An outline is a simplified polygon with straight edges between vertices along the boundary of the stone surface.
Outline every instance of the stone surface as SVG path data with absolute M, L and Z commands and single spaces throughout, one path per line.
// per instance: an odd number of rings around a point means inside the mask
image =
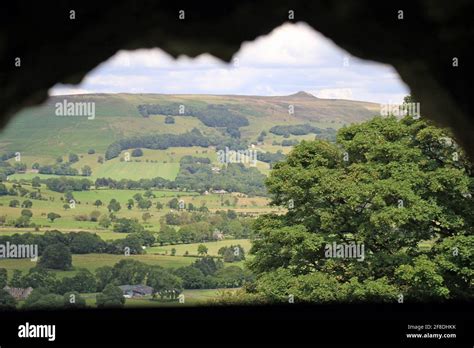
M 420 102 L 422 114 L 454 129 L 457 139 L 472 156 L 474 152 L 474 100 L 471 96 L 474 57 L 472 47 L 474 32 L 472 21 L 474 2 L 469 0 L 443 1 L 415 0 L 390 4 L 385 1 L 360 0 L 356 1 L 255 1 L 242 0 L 234 3 L 220 2 L 205 7 L 200 0 L 190 4 L 160 1 L 117 1 L 111 2 L 55 1 L 45 2 L 18 1 L 0 4 L 0 106 L 1 126 L 5 125 L 8 118 L 23 107 L 40 103 L 46 99 L 48 89 L 58 83 L 78 83 L 89 71 L 121 49 L 159 47 L 175 57 L 181 54 L 194 56 L 207 52 L 228 62 L 239 49 L 241 43 L 269 33 L 273 29 L 288 20 L 288 11 L 294 10 L 295 22 L 304 21 L 356 57 L 392 64 Z M 178 19 L 180 9 L 185 11 L 185 20 Z M 16 56 L 21 58 L 21 67 L 14 66 Z M 459 67 L 453 67 L 453 57 L 459 58 Z M 70 10 L 75 10 L 76 19 L 70 20 Z M 398 10 L 403 10 L 404 19 L 398 19 Z

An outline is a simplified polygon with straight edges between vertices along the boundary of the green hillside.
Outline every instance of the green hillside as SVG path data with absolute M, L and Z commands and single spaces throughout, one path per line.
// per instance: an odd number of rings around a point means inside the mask
M 70 166 L 80 171 L 86 165 L 92 169 L 91 180 L 100 177 L 109 177 L 117 180 L 161 177 L 168 180 L 174 180 L 179 172 L 179 162 L 183 156 L 196 156 L 210 158 L 214 166 L 218 166 L 215 150 L 197 146 L 185 147 L 177 146 L 164 149 L 143 148 L 144 155 L 138 159 L 123 163 L 123 155 L 129 149 L 122 149 L 119 156 L 100 163 L 99 157 L 104 157 L 108 148 L 113 144 L 130 137 L 165 134 L 178 135 L 198 129 L 205 139 L 218 139 L 216 144 L 224 144 L 226 140 L 237 141 L 230 134 L 228 128 L 215 126 L 212 122 L 223 123 L 241 119 L 246 125 L 238 127 L 240 143 L 257 144 L 259 152 L 286 153 L 292 148 L 285 143 L 316 138 L 319 134 L 288 134 L 284 136 L 272 133 L 271 129 L 278 126 L 305 125 L 318 128 L 325 132 L 329 129 L 332 133 L 343 125 L 368 119 L 378 113 L 378 104 L 352 101 L 319 99 L 302 91 L 293 95 L 276 97 L 196 95 L 126 94 L 98 94 L 53 96 L 42 106 L 28 109 L 18 114 L 0 134 L 0 154 L 11 152 L 21 152 L 21 162 L 27 165 L 26 173 L 14 174 L 12 178 L 30 179 L 38 174 L 30 169 L 35 162 L 42 166 L 56 164 L 59 156 L 66 162 L 69 152 L 79 155 L 79 161 Z M 56 104 L 64 102 L 95 102 L 95 117 L 61 117 L 56 115 Z M 144 106 L 160 108 L 169 112 L 165 114 L 151 114 L 144 117 L 139 108 Z M 270 167 L 268 163 L 258 161 L 257 168 L 264 174 L 268 174 Z M 177 110 L 182 105 L 188 114 L 181 115 Z M 165 119 L 171 113 L 174 123 L 166 123 Z M 16 159 L 12 158 L 8 161 L 13 165 Z M 51 172 L 40 176 L 49 177 Z M 259 138 L 263 131 L 265 137 Z M 295 113 L 289 113 L 290 107 Z M 88 153 L 93 148 L 94 154 Z
M 99 152 L 104 152 L 109 144 L 122 137 L 146 133 L 182 133 L 195 127 L 206 133 L 217 133 L 216 129 L 206 126 L 196 118 L 188 117 L 175 117 L 176 124 L 164 124 L 164 116 L 141 117 L 136 106 L 144 104 L 164 104 L 177 103 L 189 107 L 204 107 L 208 105 L 222 105 L 248 118 L 250 125 L 241 129 L 242 137 L 254 140 L 262 130 L 267 130 L 275 125 L 284 124 L 310 123 L 316 125 L 338 128 L 343 124 L 362 121 L 378 113 L 378 104 L 352 101 L 319 99 L 308 95 L 297 95 L 281 97 L 187 95 L 131 94 L 93 94 L 87 95 L 53 96 L 42 106 L 28 109 L 19 113 L 0 134 L 0 151 L 21 151 L 26 156 L 58 156 L 72 151 L 82 153 L 93 147 Z M 69 102 L 96 102 L 96 119 L 90 120 L 85 117 L 59 117 L 55 115 L 55 104 L 65 99 Z M 293 115 L 288 114 L 288 105 L 293 105 L 295 110 Z

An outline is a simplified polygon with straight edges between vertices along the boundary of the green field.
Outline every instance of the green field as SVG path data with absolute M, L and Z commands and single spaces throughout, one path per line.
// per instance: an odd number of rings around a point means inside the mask
M 142 219 L 142 215 L 146 212 L 150 213 L 151 217 L 146 224 L 146 228 L 157 232 L 160 227 L 160 218 L 171 210 L 165 205 L 174 197 L 181 199 L 187 204 L 191 203 L 197 207 L 204 205 L 211 211 L 232 209 L 238 212 L 254 214 L 266 213 L 272 211 L 278 211 L 277 207 L 268 207 L 269 199 L 262 197 L 248 197 L 244 195 L 230 194 L 215 194 L 201 195 L 196 192 L 188 192 L 172 190 L 157 190 L 152 192 L 156 197 L 150 199 L 154 205 L 148 210 L 142 210 L 135 206 L 131 210 L 127 209 L 127 202 L 137 193 L 144 194 L 145 190 L 129 190 L 95 189 L 87 191 L 79 191 L 73 193 L 76 203 L 74 209 L 64 209 L 64 194 L 51 191 L 42 185 L 41 192 L 45 200 L 30 200 L 34 203 L 31 209 L 33 216 L 31 221 L 40 227 L 41 232 L 45 229 L 74 230 L 94 231 L 98 233 L 106 232 L 97 222 L 87 221 L 77 221 L 77 216 L 88 216 L 93 211 L 98 211 L 103 215 L 108 215 L 107 205 L 112 199 L 116 199 L 121 205 L 121 209 L 118 213 L 120 217 Z M 23 203 L 24 198 L 16 196 L 0 196 L 0 215 L 5 216 L 7 221 L 12 221 L 20 216 L 22 208 L 18 207 L 9 207 L 10 201 L 16 199 Z M 59 213 L 61 217 L 52 222 L 48 220 L 47 214 L 51 212 Z M 156 202 L 161 202 L 165 207 L 161 210 L 155 209 Z M 104 204 L 99 207 L 94 206 L 95 200 L 101 200 Z M 112 239 L 119 238 L 118 233 L 106 236 Z M 224 201 L 229 201 L 232 205 L 223 205 Z M 31 186 L 23 185 L 26 189 L 31 190 Z M 15 232 L 14 227 L 6 232 Z M 12 184 L 7 182 L 6 186 L 10 188 Z M 35 231 L 31 227 L 28 231 Z
M 154 307 L 183 306 L 206 305 L 213 299 L 220 295 L 222 292 L 234 291 L 237 289 L 185 289 L 182 293 L 184 296 L 184 303 L 174 302 L 162 302 L 158 300 L 154 300 L 149 296 L 141 298 L 126 298 L 125 307 L 133 308 L 134 307 Z M 82 297 L 85 298 L 87 306 L 94 307 L 96 306 L 96 293 L 91 293 L 89 294 L 81 294 Z
M 169 254 L 173 248 L 176 249 L 176 255 L 184 255 L 187 250 L 190 255 L 197 255 L 197 250 L 199 245 L 201 244 L 205 245 L 208 249 L 208 255 L 217 256 L 218 251 L 221 247 L 231 245 L 231 244 L 235 245 L 240 244 L 243 248 L 247 254 L 251 247 L 251 241 L 247 239 L 235 239 L 233 240 L 225 240 L 212 242 L 202 243 L 180 244 L 176 245 L 156 246 L 147 249 L 147 253 L 163 253 L 167 252 Z
M 251 125 L 241 128 L 242 138 L 254 142 L 261 131 L 268 131 L 274 125 L 310 123 L 315 126 L 338 128 L 344 124 L 363 121 L 372 117 L 379 112 L 379 104 L 363 102 L 338 100 L 328 100 L 295 95 L 276 97 L 194 95 L 126 94 L 89 94 L 51 97 L 43 106 L 26 109 L 15 116 L 0 134 L 0 151 L 20 151 L 26 163 L 49 161 L 53 162 L 57 156 L 64 156 L 71 152 L 86 154 L 88 149 L 94 148 L 98 154 L 103 154 L 111 143 L 124 137 L 142 134 L 180 134 L 197 127 L 203 134 L 210 135 L 220 133 L 218 129 L 205 126 L 198 118 L 174 116 L 175 124 L 164 124 L 164 115 L 154 115 L 145 119 L 138 113 L 137 106 L 143 104 L 179 103 L 191 107 L 205 107 L 210 104 L 226 105 L 230 109 L 246 117 Z M 96 102 L 96 118 L 90 121 L 85 117 L 55 117 L 55 103 L 64 101 Z M 295 112 L 292 116 L 288 114 L 288 107 L 295 104 Z M 274 138 L 270 137 L 264 141 L 269 145 Z
M 2 227 L 0 230 L 0 236 L 6 236 L 16 234 L 28 233 L 39 234 L 45 234 L 46 230 L 35 231 L 30 228 L 14 228 Z M 127 237 L 125 233 L 119 233 L 111 231 L 103 230 L 84 230 L 83 231 L 93 232 L 100 236 L 104 240 L 113 240 Z M 72 231 L 73 232 L 78 230 L 76 229 L 62 229 L 61 232 L 68 232 Z
M 182 292 L 184 296 L 184 303 L 174 302 L 162 302 L 158 300 L 153 300 L 150 298 L 134 298 L 126 299 L 125 307 L 148 307 L 179 306 L 186 306 L 205 305 L 217 297 L 223 292 L 231 291 L 235 291 L 237 289 L 189 289 Z
M 117 180 L 123 179 L 138 180 L 144 178 L 150 178 L 161 177 L 168 180 L 174 180 L 179 170 L 179 162 L 183 156 L 189 155 L 209 158 L 214 161 L 218 160 L 215 152 L 205 148 L 195 147 L 173 147 L 166 150 L 156 150 L 144 149 L 142 157 L 130 157 L 131 151 L 123 151 L 120 157 L 125 157 L 126 152 L 130 158 L 130 161 L 120 161 L 120 158 L 115 158 L 101 164 L 97 161 L 100 154 L 79 154 L 79 161 L 73 164 L 72 167 L 80 171 L 83 166 L 88 165 L 92 170 L 92 175 L 88 179 L 94 181 L 98 178 L 111 178 Z M 61 176 L 50 174 L 40 174 L 29 171 L 25 173 L 17 173 L 10 176 L 9 180 L 30 180 L 36 176 L 44 179 Z M 46 165 L 47 164 L 51 165 L 55 163 L 56 158 L 47 157 L 39 158 L 32 156 L 23 156 L 21 162 L 26 164 L 29 168 L 36 162 Z M 12 159 L 8 162 L 13 165 L 16 162 Z M 62 160 L 67 161 L 66 155 Z
M 72 260 L 73 268 L 75 269 L 66 271 L 53 271 L 60 277 L 71 276 L 75 274 L 78 269 L 84 268 L 93 272 L 98 268 L 104 266 L 112 266 L 123 259 L 132 259 L 140 261 L 152 266 L 159 266 L 167 268 L 175 268 L 189 265 L 196 259 L 192 257 L 170 256 L 145 254 L 141 255 L 132 255 L 128 256 L 108 254 L 86 254 L 80 255 L 74 254 Z M 10 277 L 14 269 L 17 269 L 23 272 L 27 272 L 30 268 L 35 267 L 36 262 L 26 259 L 6 259 L 4 260 L 0 260 L 0 268 L 6 268 Z
M 187 249 L 193 255 L 197 254 L 197 246 L 202 243 L 209 248 L 208 255 L 217 256 L 218 249 L 225 246 L 240 244 L 244 249 L 247 254 L 251 246 L 250 240 L 244 239 L 234 240 L 230 239 L 216 242 L 170 245 L 161 247 L 159 246 L 150 247 L 146 249 L 146 254 L 129 256 L 110 254 L 73 254 L 72 259 L 73 270 L 64 271 L 54 271 L 58 277 L 72 276 L 80 269 L 84 268 L 93 272 L 98 268 L 104 266 L 113 266 L 119 261 L 125 259 L 131 259 L 140 261 L 151 266 L 159 266 L 167 268 L 176 268 L 189 265 L 196 260 L 196 257 L 183 257 L 184 253 Z M 6 268 L 10 277 L 15 269 L 26 272 L 31 268 L 36 266 L 36 262 L 28 259 L 4 259 L 0 261 L 0 268 Z M 163 253 L 167 250 L 169 255 L 173 247 L 177 250 L 176 256 L 166 255 L 159 255 L 156 253 Z M 234 263 L 226 263 L 226 266 L 233 265 L 243 266 L 243 262 L 238 262 Z M 124 234 L 115 233 L 124 236 Z M 0 235 L 4 233 L 0 231 Z

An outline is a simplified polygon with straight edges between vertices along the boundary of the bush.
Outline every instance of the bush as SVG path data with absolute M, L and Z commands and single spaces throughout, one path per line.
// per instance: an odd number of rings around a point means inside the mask
M 174 124 L 175 122 L 174 118 L 171 116 L 167 116 L 165 119 L 165 124 Z
M 131 157 L 139 157 L 143 156 L 143 151 L 139 148 L 133 150 L 131 155 L 133 156 Z
M 88 221 L 89 219 L 89 218 L 86 214 L 82 214 L 80 215 L 76 215 L 74 216 L 74 220 L 79 221 Z
M 5 310 L 11 310 L 16 308 L 16 301 L 13 296 L 12 296 L 6 291 L 2 289 L 0 289 L 0 311 Z
M 138 232 L 143 231 L 144 229 L 142 225 L 136 219 L 120 218 L 121 219 L 117 219 L 114 225 L 113 230 L 115 232 L 127 233 Z
M 175 270 L 174 274 L 183 280 L 183 287 L 186 289 L 197 289 L 210 288 L 209 281 L 202 272 L 198 269 L 194 267 L 190 266 L 185 266 L 187 267 L 182 267 Z
M 72 258 L 71 253 L 68 247 L 61 243 L 51 245 L 47 246 L 43 253 L 38 262 L 38 266 L 44 268 L 52 269 L 67 270 L 72 267 Z
M 125 303 L 125 299 L 122 290 L 115 285 L 109 284 L 104 288 L 103 292 L 97 295 L 96 300 L 96 304 L 98 308 L 109 307 L 122 307 Z

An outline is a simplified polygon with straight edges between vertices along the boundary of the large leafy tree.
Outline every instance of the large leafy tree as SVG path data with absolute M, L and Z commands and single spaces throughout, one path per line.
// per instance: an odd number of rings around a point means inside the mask
M 16 301 L 13 296 L 12 296 L 6 291 L 1 288 L 0 291 L 0 311 L 5 310 L 11 310 L 16 308 Z
M 160 267 L 156 267 L 152 269 L 148 275 L 147 284 L 153 288 L 153 296 L 159 295 L 161 299 L 167 298 L 172 299 L 176 299 L 182 290 L 182 279 L 166 270 Z
M 125 299 L 122 290 L 116 286 L 111 284 L 108 284 L 101 293 L 97 295 L 96 299 L 96 303 L 97 307 L 101 308 L 106 307 L 122 307 L 125 303 Z
M 56 243 L 47 247 L 44 251 L 38 262 L 38 266 L 42 268 L 52 269 L 69 270 L 72 266 L 72 256 L 69 248 L 65 245 L 61 243 Z
M 447 131 L 438 128 L 423 120 L 408 116 L 402 119 L 392 117 L 377 117 L 367 122 L 342 128 L 337 134 L 337 144 L 319 140 L 301 142 L 287 157 L 285 161 L 277 163 L 266 183 L 268 190 L 273 196 L 272 204 L 288 208 L 286 215 L 269 215 L 259 218 L 255 226 L 259 236 L 252 249 L 256 257 L 248 264 L 259 275 L 262 282 L 277 279 L 280 284 L 285 275 L 304 276 L 299 285 L 318 278 L 317 272 L 327 273 L 340 284 L 358 283 L 358 292 L 345 291 L 350 301 L 357 293 L 363 294 L 361 287 L 374 285 L 367 282 L 385 279 L 382 287 L 393 295 L 393 286 L 408 294 L 409 299 L 449 298 L 449 292 L 441 273 L 447 274 L 450 260 L 445 258 L 437 263 L 417 257 L 424 252 L 420 247 L 420 242 L 426 241 L 442 243 L 445 238 L 463 235 L 471 241 L 474 228 L 474 207 L 472 199 L 474 188 L 472 166 Z M 339 244 L 352 242 L 363 244 L 365 248 L 365 260 L 325 258 L 324 247 L 333 241 Z M 431 290 L 413 284 L 409 276 L 400 276 L 403 272 L 412 274 L 415 279 L 420 274 L 430 279 Z M 455 278 L 458 271 L 466 277 L 466 270 L 457 266 L 448 274 Z M 456 280 L 450 279 L 464 294 L 468 281 L 458 285 Z M 276 279 L 267 273 L 279 271 Z M 363 300 L 372 296 L 358 296 Z

